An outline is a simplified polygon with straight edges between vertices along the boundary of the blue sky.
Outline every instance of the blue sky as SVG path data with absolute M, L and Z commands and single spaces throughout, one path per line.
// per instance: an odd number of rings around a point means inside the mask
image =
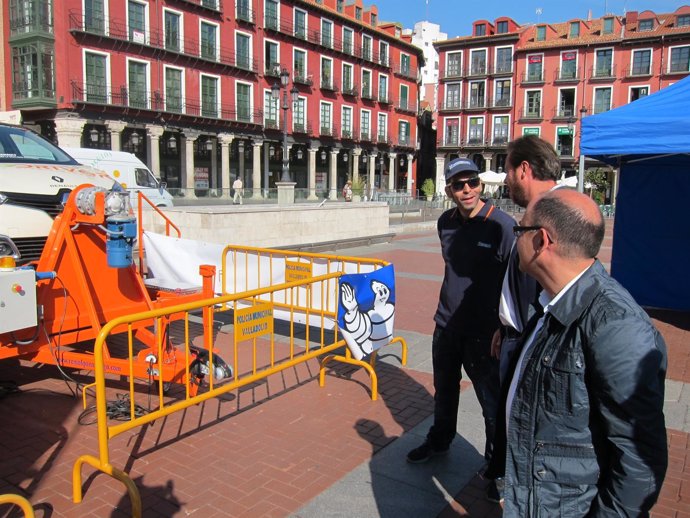
M 599 17 L 609 12 L 620 16 L 626 11 L 643 11 L 648 9 L 657 12 L 671 12 L 683 5 L 690 5 L 690 0 L 500 0 L 428 0 L 428 5 L 426 0 L 374 0 L 370 2 L 365 1 L 365 5 L 375 4 L 378 8 L 380 21 L 400 21 L 405 28 L 412 28 L 415 22 L 426 20 L 440 24 L 442 32 L 446 32 L 449 38 L 470 35 L 472 22 L 479 19 L 493 20 L 497 17 L 507 15 L 520 24 L 543 22 L 559 22 L 574 18 L 586 19 L 590 8 L 594 17 Z M 541 9 L 541 14 L 537 14 L 537 9 Z

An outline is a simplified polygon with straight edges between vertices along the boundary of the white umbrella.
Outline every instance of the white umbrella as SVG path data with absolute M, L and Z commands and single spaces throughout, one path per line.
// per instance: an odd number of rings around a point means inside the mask
M 499 186 L 503 185 L 507 173 L 499 173 L 489 170 L 479 174 L 480 179 L 481 179 L 484 186 L 483 192 L 487 195 L 492 195 L 498 190 Z
M 563 186 L 574 188 L 576 188 L 578 184 L 578 178 L 577 176 L 573 176 L 569 177 L 562 176 L 557 182 L 558 185 Z

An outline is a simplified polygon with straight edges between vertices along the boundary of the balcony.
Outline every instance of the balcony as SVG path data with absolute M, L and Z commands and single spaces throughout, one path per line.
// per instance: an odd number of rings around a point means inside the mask
M 359 140 L 362 142 L 371 142 L 371 135 L 369 131 L 367 130 L 361 130 L 359 136 Z
M 401 100 L 396 104 L 395 109 L 398 111 L 409 113 L 416 113 L 416 103 L 412 103 L 404 99 L 402 100 Z
M 320 128 L 320 133 L 319 131 L 320 136 L 333 137 L 334 139 L 337 135 L 337 130 L 332 126 L 327 126 L 321 125 Z
M 522 73 L 521 78 L 521 84 L 526 84 L 524 85 L 530 84 L 534 85 L 539 84 L 543 84 L 544 80 L 543 73 L 539 72 L 539 73 L 530 72 Z
M 542 120 L 542 116 L 541 109 L 537 108 L 538 109 L 530 109 L 526 110 L 522 108 L 519 113 L 519 120 L 530 121 L 535 121 Z
M 590 68 L 590 81 L 602 81 L 607 82 L 612 81 L 616 79 L 616 67 L 612 65 L 608 65 L 604 66 L 598 66 Z
M 393 70 L 394 74 L 400 76 L 410 79 L 417 79 L 417 70 L 412 68 L 408 65 L 404 66 L 401 64 L 393 64 Z
M 384 93 L 379 93 L 378 98 L 378 102 L 381 104 L 390 104 L 391 100 L 388 95 L 387 92 L 382 92 Z
M 349 86 L 343 86 L 342 90 L 342 94 L 347 96 L 356 97 L 358 96 L 358 86 L 353 84 Z
M 471 78 L 483 77 L 487 75 L 487 67 L 485 63 L 479 63 L 481 64 L 476 64 L 471 67 L 467 72 L 466 77 Z
M 452 101 L 446 101 L 440 104 L 439 107 L 439 111 L 459 111 L 463 109 L 462 103 L 458 100 L 454 100 Z
M 399 136 L 398 138 L 397 145 L 401 147 L 410 147 L 412 146 L 411 139 L 409 136 Z
M 504 148 L 506 148 L 508 143 L 508 137 L 506 136 L 494 136 L 493 140 L 491 142 L 491 147 Z
M 652 75 L 651 66 L 647 66 L 645 70 L 644 67 L 627 67 L 625 71 L 625 78 L 635 78 L 648 77 Z
M 512 108 L 512 102 L 511 98 L 506 96 L 507 97 L 501 97 L 493 100 L 489 108 L 495 110 L 508 109 Z
M 554 83 L 575 83 L 580 81 L 581 77 L 580 71 L 579 69 L 563 68 L 558 68 L 554 73 Z
M 132 115 L 131 109 L 146 112 L 151 112 L 151 115 L 170 114 L 169 120 L 175 120 L 175 116 L 203 117 L 212 122 L 222 123 L 226 121 L 230 122 L 256 125 L 260 126 L 263 122 L 263 110 L 251 110 L 249 106 L 243 106 L 235 107 L 234 103 L 230 104 L 219 103 L 214 99 L 207 98 L 201 99 L 188 96 L 184 98 L 178 96 L 165 98 L 160 92 L 132 92 L 124 85 L 118 88 L 108 88 L 104 85 L 92 83 L 80 83 L 72 81 L 72 104 L 94 107 L 98 107 L 103 110 L 112 109 L 129 109 Z
M 24 108 L 57 108 L 57 101 L 55 95 L 55 90 L 47 85 L 45 87 L 41 87 L 28 81 L 21 83 L 12 83 L 12 90 L 13 95 L 12 102 L 12 107 L 17 109 Z
M 470 111 L 478 111 L 483 110 L 487 108 L 486 99 L 482 97 L 483 98 L 471 99 L 465 105 L 464 109 Z
M 341 132 L 341 138 L 344 140 L 353 140 L 354 138 L 352 130 L 348 129 L 343 129 Z
M 446 137 L 438 141 L 438 147 L 446 147 L 459 148 L 459 139 L 457 134 L 452 134 L 450 135 L 446 135 Z
M 672 76 L 685 75 L 690 74 L 690 63 L 687 59 L 674 61 L 667 59 L 664 63 L 662 67 L 662 75 L 667 76 Z
M 483 137 L 479 136 L 471 136 L 468 140 L 464 142 L 462 147 L 469 148 L 467 147 L 478 148 L 482 148 L 487 146 L 487 141 Z
M 246 55 L 236 53 L 228 47 L 211 45 L 191 39 L 177 40 L 166 39 L 163 31 L 151 30 L 143 32 L 137 31 L 129 31 L 125 21 L 116 19 L 110 19 L 105 27 L 94 27 L 86 23 L 84 17 L 76 11 L 71 11 L 69 18 L 69 32 L 87 37 L 95 37 L 124 42 L 139 47 L 144 47 L 162 50 L 176 56 L 181 56 L 217 65 L 239 69 L 253 73 L 256 73 L 258 69 L 256 60 L 250 58 Z
M 376 99 L 370 89 L 366 90 L 363 87 L 361 97 L 362 100 L 375 101 Z
M 222 0 L 178 0 L 184 3 L 205 9 L 214 13 L 222 13 Z
M 508 76 L 512 75 L 513 71 L 512 63 L 501 63 L 495 65 L 490 71 L 490 75 L 499 76 L 503 75 Z
M 452 66 L 443 71 L 439 72 L 439 79 L 441 80 L 460 79 L 464 77 L 464 74 L 462 70 L 459 66 Z
M 559 108 L 554 108 L 552 112 L 552 120 L 556 121 L 561 120 L 559 121 L 577 120 L 576 108 L 573 106 L 563 106 Z
M 331 91 L 335 93 L 339 92 L 338 91 L 338 88 L 334 81 L 328 78 L 321 78 L 320 87 L 323 90 Z
M 246 6 L 242 6 L 238 5 L 236 11 L 236 17 L 237 21 L 251 24 L 255 24 L 255 15 L 254 10 Z
M 303 73 L 299 73 L 295 72 L 293 76 L 293 83 L 301 85 L 309 86 L 309 87 L 313 86 L 313 80 L 311 75 L 306 75 Z
M 309 123 L 305 124 L 303 123 L 293 122 L 293 133 L 312 135 L 312 131 L 311 124 Z
M 279 123 L 280 122 L 276 119 L 272 118 L 266 118 L 264 121 L 264 128 L 270 130 L 280 130 Z
M 389 145 L 390 143 L 388 139 L 386 134 L 380 133 L 378 134 L 377 135 L 376 142 L 380 144 L 382 144 Z
M 264 30 L 279 31 L 279 20 L 277 16 L 273 15 L 264 15 Z

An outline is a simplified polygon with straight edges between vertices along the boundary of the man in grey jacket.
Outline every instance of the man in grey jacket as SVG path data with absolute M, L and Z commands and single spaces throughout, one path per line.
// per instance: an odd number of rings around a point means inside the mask
M 499 477 L 505 470 L 505 498 L 504 517 L 589 516 L 646 516 L 658 497 L 667 467 L 667 448 L 663 406 L 667 357 L 664 341 L 649 319 L 624 288 L 611 278 L 596 259 L 604 234 L 604 222 L 596 204 L 585 195 L 562 188 L 545 194 L 530 203 L 521 224 L 514 229 L 521 270 L 533 276 L 544 288 L 539 300 L 543 309 L 527 325 L 522 343 L 509 370 L 505 389 L 505 422 L 497 435 L 495 456 L 487 474 Z M 497 461 L 502 448 L 506 448 L 503 467 Z

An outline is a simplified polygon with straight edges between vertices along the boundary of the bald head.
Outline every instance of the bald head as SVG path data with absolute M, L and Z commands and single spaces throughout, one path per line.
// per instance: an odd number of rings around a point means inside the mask
M 545 227 L 554 240 L 558 243 L 561 255 L 568 258 L 589 259 L 596 257 L 603 241 L 605 226 L 603 218 L 598 205 L 587 196 L 574 190 L 561 188 L 546 193 L 529 206 L 525 216 L 529 220 L 531 225 L 537 225 Z

